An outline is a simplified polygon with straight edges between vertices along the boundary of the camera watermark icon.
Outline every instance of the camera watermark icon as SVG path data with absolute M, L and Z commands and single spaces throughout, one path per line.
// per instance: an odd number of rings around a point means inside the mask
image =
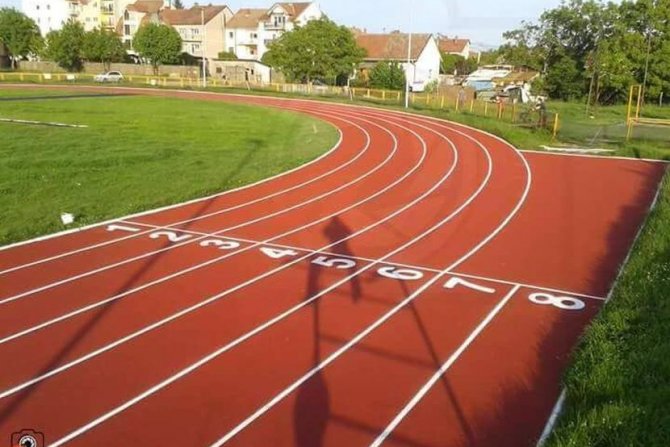
M 11 438 L 11 447 L 41 447 L 45 446 L 45 438 L 43 433 L 36 431 L 32 429 L 24 429 L 18 432 L 12 433 Z

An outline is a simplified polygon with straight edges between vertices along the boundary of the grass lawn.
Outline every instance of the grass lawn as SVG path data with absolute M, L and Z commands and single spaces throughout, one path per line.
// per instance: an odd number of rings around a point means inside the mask
M 62 128 L 0 122 L 0 210 L 0 245 L 63 229 L 59 215 L 64 212 L 74 213 L 78 224 L 87 224 L 202 196 L 247 184 L 287 170 L 313 159 L 332 147 L 339 137 L 336 129 L 327 123 L 298 114 L 248 106 L 190 100 L 129 96 L 34 100 L 23 100 L 16 97 L 53 95 L 57 92 L 41 90 L 15 91 L 0 88 L 0 117 L 89 125 L 89 128 Z
M 621 446 L 665 447 L 670 445 L 670 177 L 666 176 L 659 202 L 634 250 L 633 254 L 619 281 L 612 298 L 586 334 L 565 379 L 568 393 L 565 410 L 553 435 L 546 447 Z

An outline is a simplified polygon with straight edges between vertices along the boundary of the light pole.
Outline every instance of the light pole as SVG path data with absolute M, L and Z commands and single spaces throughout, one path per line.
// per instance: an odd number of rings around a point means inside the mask
M 405 72 L 406 79 L 405 92 L 405 109 L 409 108 L 409 100 L 410 86 L 409 73 L 411 65 L 411 55 L 412 33 L 412 12 L 410 7 L 409 16 L 409 32 L 407 54 L 407 66 Z
M 205 55 L 206 35 L 206 31 L 204 17 L 204 6 L 201 9 L 201 24 L 203 32 L 201 40 L 202 58 L 202 76 L 203 88 L 206 88 L 206 59 Z

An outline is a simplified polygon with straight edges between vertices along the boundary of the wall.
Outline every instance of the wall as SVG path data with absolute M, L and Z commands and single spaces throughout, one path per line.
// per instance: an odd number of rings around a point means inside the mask
M 414 80 L 417 82 L 430 82 L 439 78 L 440 64 L 441 56 L 437 44 L 433 38 L 430 38 L 422 52 L 419 56 L 415 64 L 414 75 Z M 411 73 L 409 79 L 413 79 Z
M 283 82 L 284 79 L 268 66 L 256 61 L 250 60 L 222 61 L 215 60 L 210 63 L 209 74 L 215 78 L 235 82 L 269 83 Z
M 59 67 L 55 63 L 46 61 L 19 61 L 19 69 L 24 72 L 47 73 L 63 73 L 66 71 Z M 126 76 L 131 75 L 143 75 L 150 76 L 154 75 L 152 66 L 144 64 L 132 64 L 112 63 L 111 70 L 119 71 Z M 159 74 L 186 77 L 198 77 L 200 72 L 199 67 L 193 66 L 184 66 L 167 65 L 159 67 Z M 101 73 L 105 71 L 101 63 L 84 63 L 83 73 L 96 74 Z

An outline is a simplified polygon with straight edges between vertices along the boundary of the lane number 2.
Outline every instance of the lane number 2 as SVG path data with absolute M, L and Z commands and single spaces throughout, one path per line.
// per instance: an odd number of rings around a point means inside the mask
M 176 233 L 172 231 L 160 231 L 152 233 L 149 237 L 152 239 L 157 239 L 163 237 L 167 238 L 171 242 L 180 242 L 192 238 L 192 235 L 185 234 L 180 236 Z

